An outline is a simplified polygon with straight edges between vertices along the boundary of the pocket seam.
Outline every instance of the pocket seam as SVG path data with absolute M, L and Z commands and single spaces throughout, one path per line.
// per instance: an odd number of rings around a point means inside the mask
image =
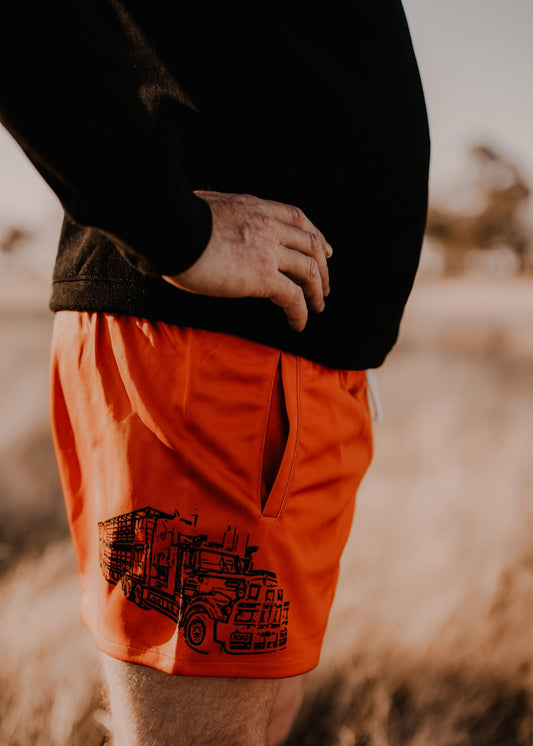
M 261 518 L 279 519 L 285 504 L 295 465 L 299 443 L 300 425 L 300 384 L 299 359 L 295 356 L 295 375 L 291 383 L 295 389 L 295 413 L 292 406 L 289 407 L 286 391 L 287 381 L 284 374 L 283 355 L 280 353 L 282 383 L 289 427 L 289 432 L 280 464 L 272 487 L 261 510 Z M 284 481 L 281 495 L 276 495 L 280 488 L 279 483 L 282 476 L 288 471 L 287 476 L 283 477 Z M 276 511 L 272 510 L 272 502 L 275 502 Z M 290 458 L 290 466 L 286 469 L 286 463 Z
M 259 510 L 262 515 L 264 507 L 262 503 L 261 491 L 264 465 L 266 443 L 267 445 L 268 425 L 271 414 L 274 388 L 279 369 L 279 374 L 281 377 L 281 352 L 277 353 L 268 389 L 268 398 L 265 417 L 262 429 L 263 436 L 262 437 L 257 470 L 258 476 L 257 485 L 255 491 L 255 496 L 259 503 Z M 265 507 L 268 500 L 268 498 L 273 488 L 271 488 L 265 500 Z

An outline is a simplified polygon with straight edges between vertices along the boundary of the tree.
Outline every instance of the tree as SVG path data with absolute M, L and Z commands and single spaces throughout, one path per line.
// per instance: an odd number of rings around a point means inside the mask
M 430 205 L 428 216 L 427 234 L 443 252 L 445 274 L 458 274 L 463 271 L 466 254 L 470 249 L 492 249 L 506 247 L 513 251 L 518 261 L 518 268 L 521 273 L 527 270 L 530 262 L 531 242 L 531 233 L 523 217 L 523 209 L 530 196 L 530 189 L 519 169 L 487 145 L 481 144 L 473 147 L 469 152 L 477 163 L 479 175 L 477 183 L 482 196 L 482 206 L 474 213 L 463 213 L 450 210 L 440 206 Z

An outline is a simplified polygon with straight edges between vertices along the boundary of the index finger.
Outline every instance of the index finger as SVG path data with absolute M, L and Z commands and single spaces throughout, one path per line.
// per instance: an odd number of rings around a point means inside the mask
M 333 252 L 332 248 L 325 238 L 321 231 L 317 228 L 300 208 L 290 204 L 282 203 L 270 200 L 263 200 L 268 209 L 269 214 L 280 222 L 289 225 L 299 228 L 307 233 L 315 234 L 318 238 L 324 252 L 325 256 L 329 258 Z

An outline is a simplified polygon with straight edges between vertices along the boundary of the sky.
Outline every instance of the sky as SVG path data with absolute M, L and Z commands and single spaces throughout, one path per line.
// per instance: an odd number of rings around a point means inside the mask
M 533 0 L 403 0 L 424 86 L 429 116 L 432 142 L 431 189 L 436 197 L 444 190 L 454 188 L 468 164 L 468 148 L 472 143 L 485 142 L 518 164 L 533 185 Z M 37 224 L 49 213 L 58 209 L 57 201 L 8 135 L 0 127 L 0 219 L 8 217 L 15 222 L 19 220 Z
M 466 164 L 465 156 L 471 143 L 484 142 L 495 148 L 519 166 L 533 183 L 533 0 L 403 0 L 424 87 L 429 116 L 432 142 L 431 182 L 435 193 L 455 183 Z

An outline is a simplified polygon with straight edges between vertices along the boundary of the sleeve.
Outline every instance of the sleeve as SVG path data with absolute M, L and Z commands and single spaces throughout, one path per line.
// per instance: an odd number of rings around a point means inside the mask
M 178 137 L 176 131 L 150 114 L 139 95 L 139 81 L 129 47 L 109 3 L 104 0 L 11 0 L 2 10 L 3 41 L 0 47 L 0 120 L 18 143 L 57 196 L 67 214 L 78 223 L 96 228 L 109 236 L 126 259 L 142 272 L 157 275 L 179 273 L 192 265 L 205 248 L 211 234 L 211 213 L 208 204 L 194 194 L 180 166 Z

